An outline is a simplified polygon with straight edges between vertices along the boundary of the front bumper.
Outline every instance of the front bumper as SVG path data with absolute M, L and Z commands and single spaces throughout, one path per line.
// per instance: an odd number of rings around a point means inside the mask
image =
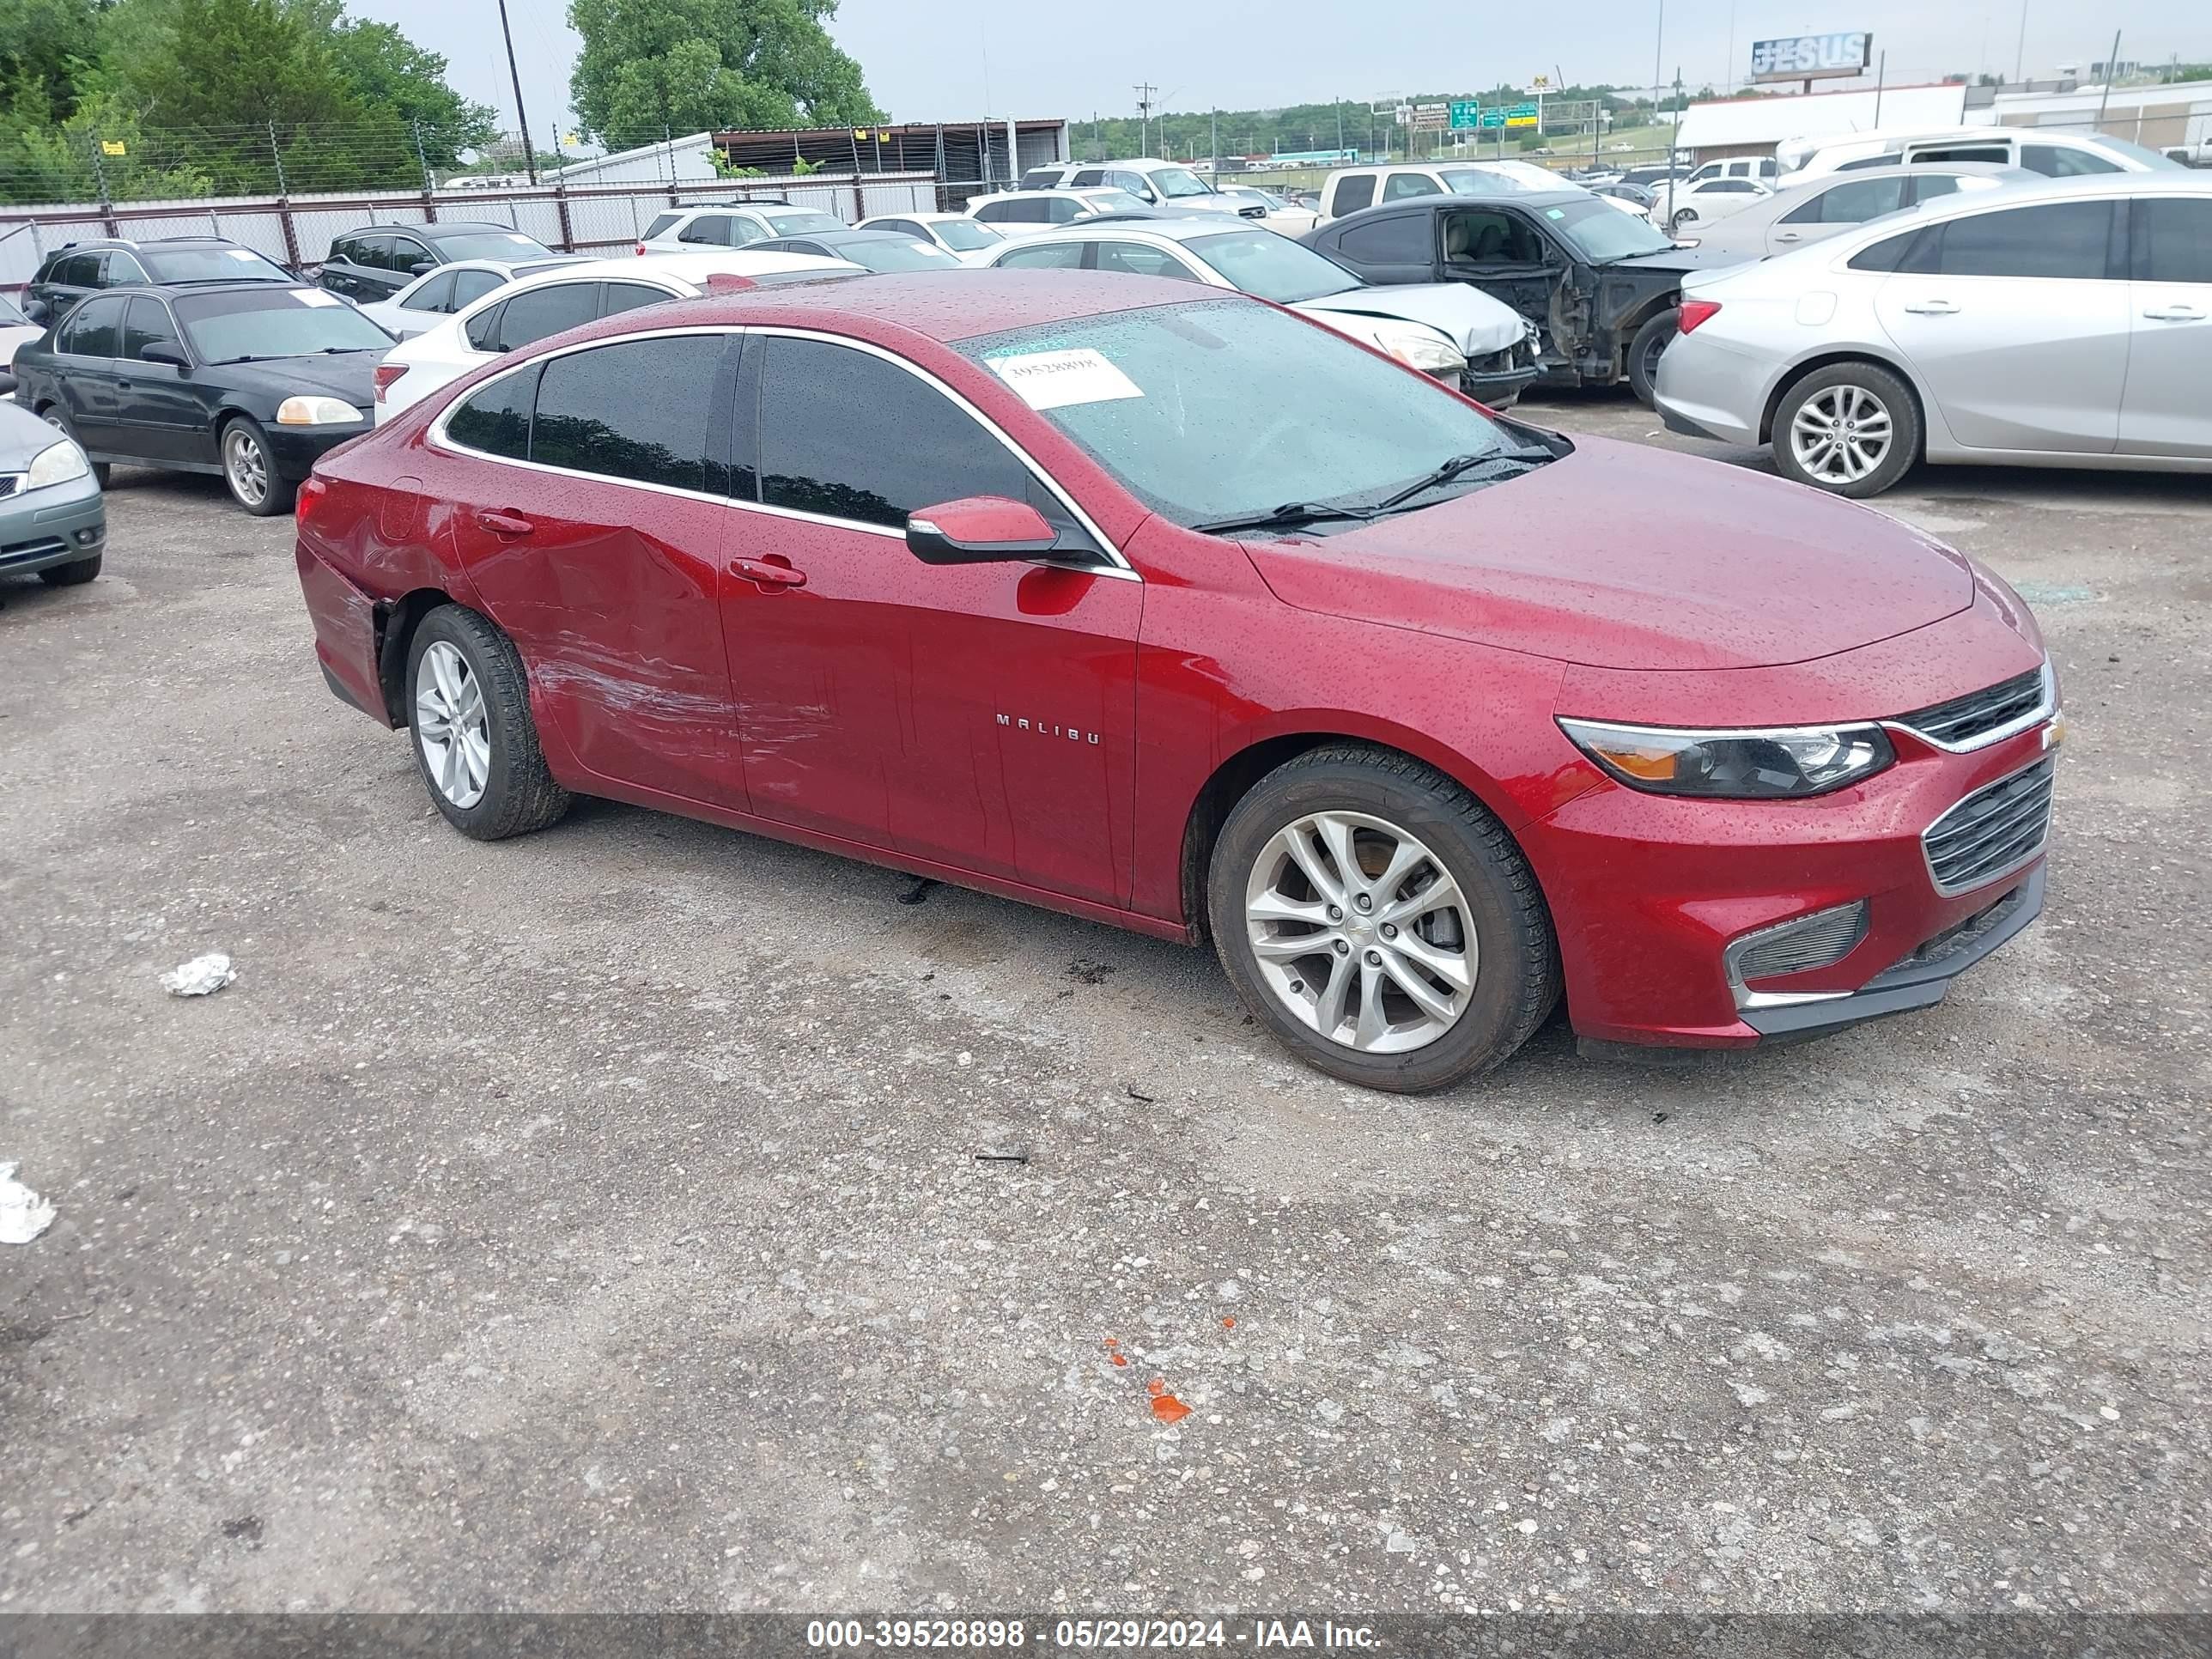
M 1540 374 L 1536 333 L 1531 329 L 1513 346 L 1479 357 L 1470 358 L 1460 381 L 1460 389 L 1466 395 L 1493 409 L 1501 410 L 1511 407 Z
M 271 459 L 280 477 L 295 483 L 307 479 L 317 460 L 331 450 L 374 429 L 373 416 L 365 410 L 360 422 L 341 425 L 306 427 L 283 426 L 271 422 L 264 428 Z
M 90 559 L 103 551 L 106 537 L 104 498 L 95 478 L 91 476 L 0 500 L 0 574 L 24 574 Z
M 1951 981 L 2024 928 L 2041 908 L 2048 832 L 2032 856 L 1952 896 L 1937 891 L 1921 836 L 1967 796 L 2036 764 L 2049 750 L 2055 726 L 2047 722 L 1971 753 L 1944 752 L 1892 728 L 1898 763 L 1861 785 L 1801 801 L 1726 802 L 1655 796 L 1604 781 L 1520 831 L 1554 915 L 1574 1029 L 1585 1041 L 1680 1048 L 1735 1048 L 1818 1033 L 1940 1000 Z M 1844 956 L 1825 966 L 1744 986 L 1731 982 L 1725 960 L 1729 944 L 1784 922 L 1863 902 L 1865 932 Z

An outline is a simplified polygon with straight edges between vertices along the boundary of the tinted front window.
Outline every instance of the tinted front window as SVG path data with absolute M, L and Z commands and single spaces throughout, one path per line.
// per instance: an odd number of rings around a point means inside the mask
M 1055 269 L 1073 269 L 1079 267 L 1083 262 L 1084 246 L 1081 243 L 1053 243 L 1042 246 L 1024 246 L 1010 250 L 994 263 L 1000 268 Z
M 457 406 L 447 422 L 447 434 L 454 442 L 493 454 L 521 460 L 528 456 L 532 405 L 540 369 L 535 366 L 496 380 L 477 392 Z
M 605 284 L 600 315 L 608 316 L 629 310 L 666 302 L 673 296 L 661 289 L 641 283 L 611 282 Z
M 700 490 L 709 489 L 707 458 L 708 434 L 726 338 L 686 336 L 621 343 L 557 357 L 544 364 L 530 438 L 530 459 L 544 464 L 619 478 Z
M 290 283 L 298 279 L 259 253 L 243 248 L 206 248 L 185 250 L 142 249 L 139 258 L 150 278 L 156 283 L 191 283 L 238 280 L 263 280 Z
M 1024 467 L 972 416 L 913 374 L 857 349 L 817 342 L 777 337 L 767 339 L 759 421 L 763 498 L 767 503 L 849 520 L 902 529 L 915 509 L 977 495 L 1027 499 L 1031 481 Z M 896 442 L 884 442 L 884 433 L 896 433 Z
M 1494 210 L 1457 211 L 1446 216 L 1444 229 L 1446 258 L 1449 260 L 1482 265 L 1507 264 L 1541 264 L 1544 256 L 1543 244 L 1524 220 L 1511 213 Z
M 1392 216 L 1346 228 L 1339 240 L 1339 246 L 1348 258 L 1369 263 L 1429 264 L 1432 220 L 1427 214 L 1419 212 Z
M 1784 223 L 1859 223 L 1902 208 L 1908 182 L 1903 175 L 1892 173 L 1885 176 L 1853 181 L 1832 187 L 1784 216 Z
M 1373 205 L 1375 180 L 1373 175 L 1358 175 L 1340 179 L 1338 184 L 1334 213 L 1340 216 Z
M 95 252 L 72 256 L 60 262 L 50 280 L 59 285 L 91 288 L 99 286 L 100 256 Z
M 1287 313 L 1239 298 L 1226 298 L 1086 317 L 958 343 L 957 349 L 1019 389 L 1048 357 L 1058 368 L 1079 353 L 1081 396 L 1066 398 L 1071 382 L 1060 380 L 1042 414 L 1153 508 L 1182 524 L 1267 512 L 1282 502 L 1373 501 L 1433 470 L 1447 459 L 1509 447 L 1505 434 L 1487 417 L 1430 380 Z
M 125 301 L 101 298 L 85 301 L 68 317 L 57 340 L 58 349 L 69 355 L 111 359 L 119 355 Z
M 1435 182 L 1425 176 L 1417 174 L 1398 174 L 1387 179 L 1382 199 L 1385 202 L 1442 193 Z
M 2025 169 L 2050 177 L 2057 178 L 2117 173 L 2124 170 L 2118 162 L 2087 151 L 2044 144 L 2022 144 L 2020 164 Z
M 393 338 L 358 310 L 319 289 L 270 289 L 185 295 L 177 299 L 173 308 L 196 356 L 206 363 L 339 352 L 389 350 Z
M 504 285 L 506 281 L 496 272 L 480 270 L 464 270 L 453 274 L 451 302 L 446 308 L 449 313 L 461 310 Z
M 2138 279 L 2153 283 L 2212 284 L 2212 201 L 2199 198 L 2137 200 L 2134 207 Z
M 125 319 L 120 355 L 126 359 L 143 362 L 144 348 L 153 344 L 179 345 L 176 331 L 165 307 L 156 300 L 142 297 L 131 299 Z
M 1199 279 L 1175 254 L 1144 244 L 1124 242 L 1103 242 L 1096 245 L 1095 266 L 1099 270 L 1188 281 Z
M 455 273 L 446 272 L 427 277 L 405 300 L 405 309 L 447 314 L 454 310 Z
M 1310 248 L 1274 233 L 1255 229 L 1192 238 L 1187 247 L 1242 291 L 1285 305 L 1344 291 L 1358 284 L 1348 272 Z
M 496 350 L 510 351 L 592 320 L 598 313 L 598 283 L 587 282 L 552 284 L 516 294 L 507 303 L 498 328 Z
M 529 236 L 512 231 L 486 231 L 439 235 L 434 238 L 439 255 L 447 261 L 474 259 L 495 259 L 509 260 L 546 254 L 552 251 Z M 428 256 L 420 252 L 410 252 L 408 263 Z
M 2106 276 L 2112 219 L 2112 204 L 2102 201 L 2049 204 L 1982 214 L 1943 224 L 1935 272 L 1947 276 L 2014 276 L 2052 279 L 2095 279 Z

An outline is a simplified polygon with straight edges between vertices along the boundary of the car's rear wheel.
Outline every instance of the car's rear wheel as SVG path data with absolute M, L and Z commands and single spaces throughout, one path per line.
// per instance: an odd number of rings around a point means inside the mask
M 1793 480 L 1847 497 L 1863 498 L 1879 494 L 1899 483 L 1920 455 L 1923 437 L 1918 407 L 1909 387 L 1894 373 L 1869 362 L 1832 364 L 1813 372 L 1790 387 L 1778 403 L 1772 425 L 1773 453 L 1778 471 Z
M 1534 878 L 1510 836 L 1471 794 L 1443 775 L 1402 755 L 1355 745 L 1310 750 L 1269 774 L 1233 810 L 1215 847 L 1208 881 L 1208 919 L 1224 969 L 1249 1008 L 1300 1058 L 1336 1078 L 1384 1090 L 1413 1093 L 1447 1087 L 1499 1063 L 1535 1030 L 1558 996 L 1559 975 L 1554 938 Z
M 444 605 L 425 615 L 410 641 L 405 684 L 410 734 L 418 767 L 434 804 L 450 823 L 474 839 L 495 841 L 544 828 L 567 812 L 573 797 L 550 776 L 531 714 L 525 671 L 511 641 L 486 618 L 458 605 Z
M 222 428 L 220 451 L 224 480 L 235 501 L 254 516 L 275 516 L 291 510 L 296 486 L 278 476 L 266 437 L 257 422 L 242 415 L 233 418 Z
M 64 414 L 57 405 L 47 405 L 36 411 L 41 419 L 82 447 L 82 442 Z M 107 487 L 111 473 L 110 463 L 92 461 L 91 467 L 95 482 L 103 490 Z
M 1649 408 L 1656 404 L 1656 376 L 1660 358 L 1679 331 L 1678 312 L 1670 307 L 1645 320 L 1632 338 L 1628 355 L 1628 377 L 1635 394 Z

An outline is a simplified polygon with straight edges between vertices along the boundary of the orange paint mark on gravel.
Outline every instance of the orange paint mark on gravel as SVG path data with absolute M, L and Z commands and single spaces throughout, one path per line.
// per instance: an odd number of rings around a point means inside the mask
M 1149 1394 L 1154 1396 L 1162 1395 L 1165 1388 L 1164 1378 L 1155 1376 L 1148 1381 L 1146 1386 Z
M 1191 1408 L 1171 1395 L 1155 1391 L 1151 1403 L 1153 1414 L 1162 1424 L 1173 1425 L 1190 1413 Z
M 1126 1357 L 1116 1353 L 1110 1356 L 1112 1364 L 1117 1367 L 1126 1367 L 1127 1362 Z
M 1234 1316 L 1223 1316 L 1222 1322 L 1224 1328 L 1233 1329 L 1237 1326 L 1237 1321 Z

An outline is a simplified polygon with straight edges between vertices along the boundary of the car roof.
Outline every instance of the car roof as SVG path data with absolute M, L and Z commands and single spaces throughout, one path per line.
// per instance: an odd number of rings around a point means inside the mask
M 362 227 L 352 234 L 377 230 L 404 230 L 424 235 L 434 240 L 445 234 L 479 234 L 487 232 L 514 235 L 526 235 L 515 225 L 502 222 L 441 220 L 428 223 L 388 223 Z
M 1498 189 L 1494 193 L 1421 195 L 1375 205 L 1333 219 L 1326 228 L 1345 224 L 1364 216 L 1412 209 L 1436 211 L 1483 204 L 1492 201 L 1509 201 L 1516 206 L 1532 207 L 1570 204 L 1594 200 L 1594 192 L 1577 187 L 1553 191 L 1536 190 L 1516 185 L 1512 180 L 1500 178 Z
M 1099 240 L 1136 236 L 1182 243 L 1201 237 L 1255 230 L 1280 237 L 1281 234 L 1261 221 L 1213 212 L 1180 215 L 1112 215 L 1044 228 L 1018 240 L 1023 246 L 1054 237 Z
M 1077 270 L 962 269 L 868 274 L 835 283 L 765 287 L 749 292 L 713 294 L 654 310 L 655 327 L 699 325 L 812 327 L 866 339 L 895 331 L 945 344 L 1013 330 L 1164 305 L 1236 298 L 1225 289 L 1196 289 L 1188 281 Z M 617 325 L 604 328 L 608 336 L 626 331 Z

